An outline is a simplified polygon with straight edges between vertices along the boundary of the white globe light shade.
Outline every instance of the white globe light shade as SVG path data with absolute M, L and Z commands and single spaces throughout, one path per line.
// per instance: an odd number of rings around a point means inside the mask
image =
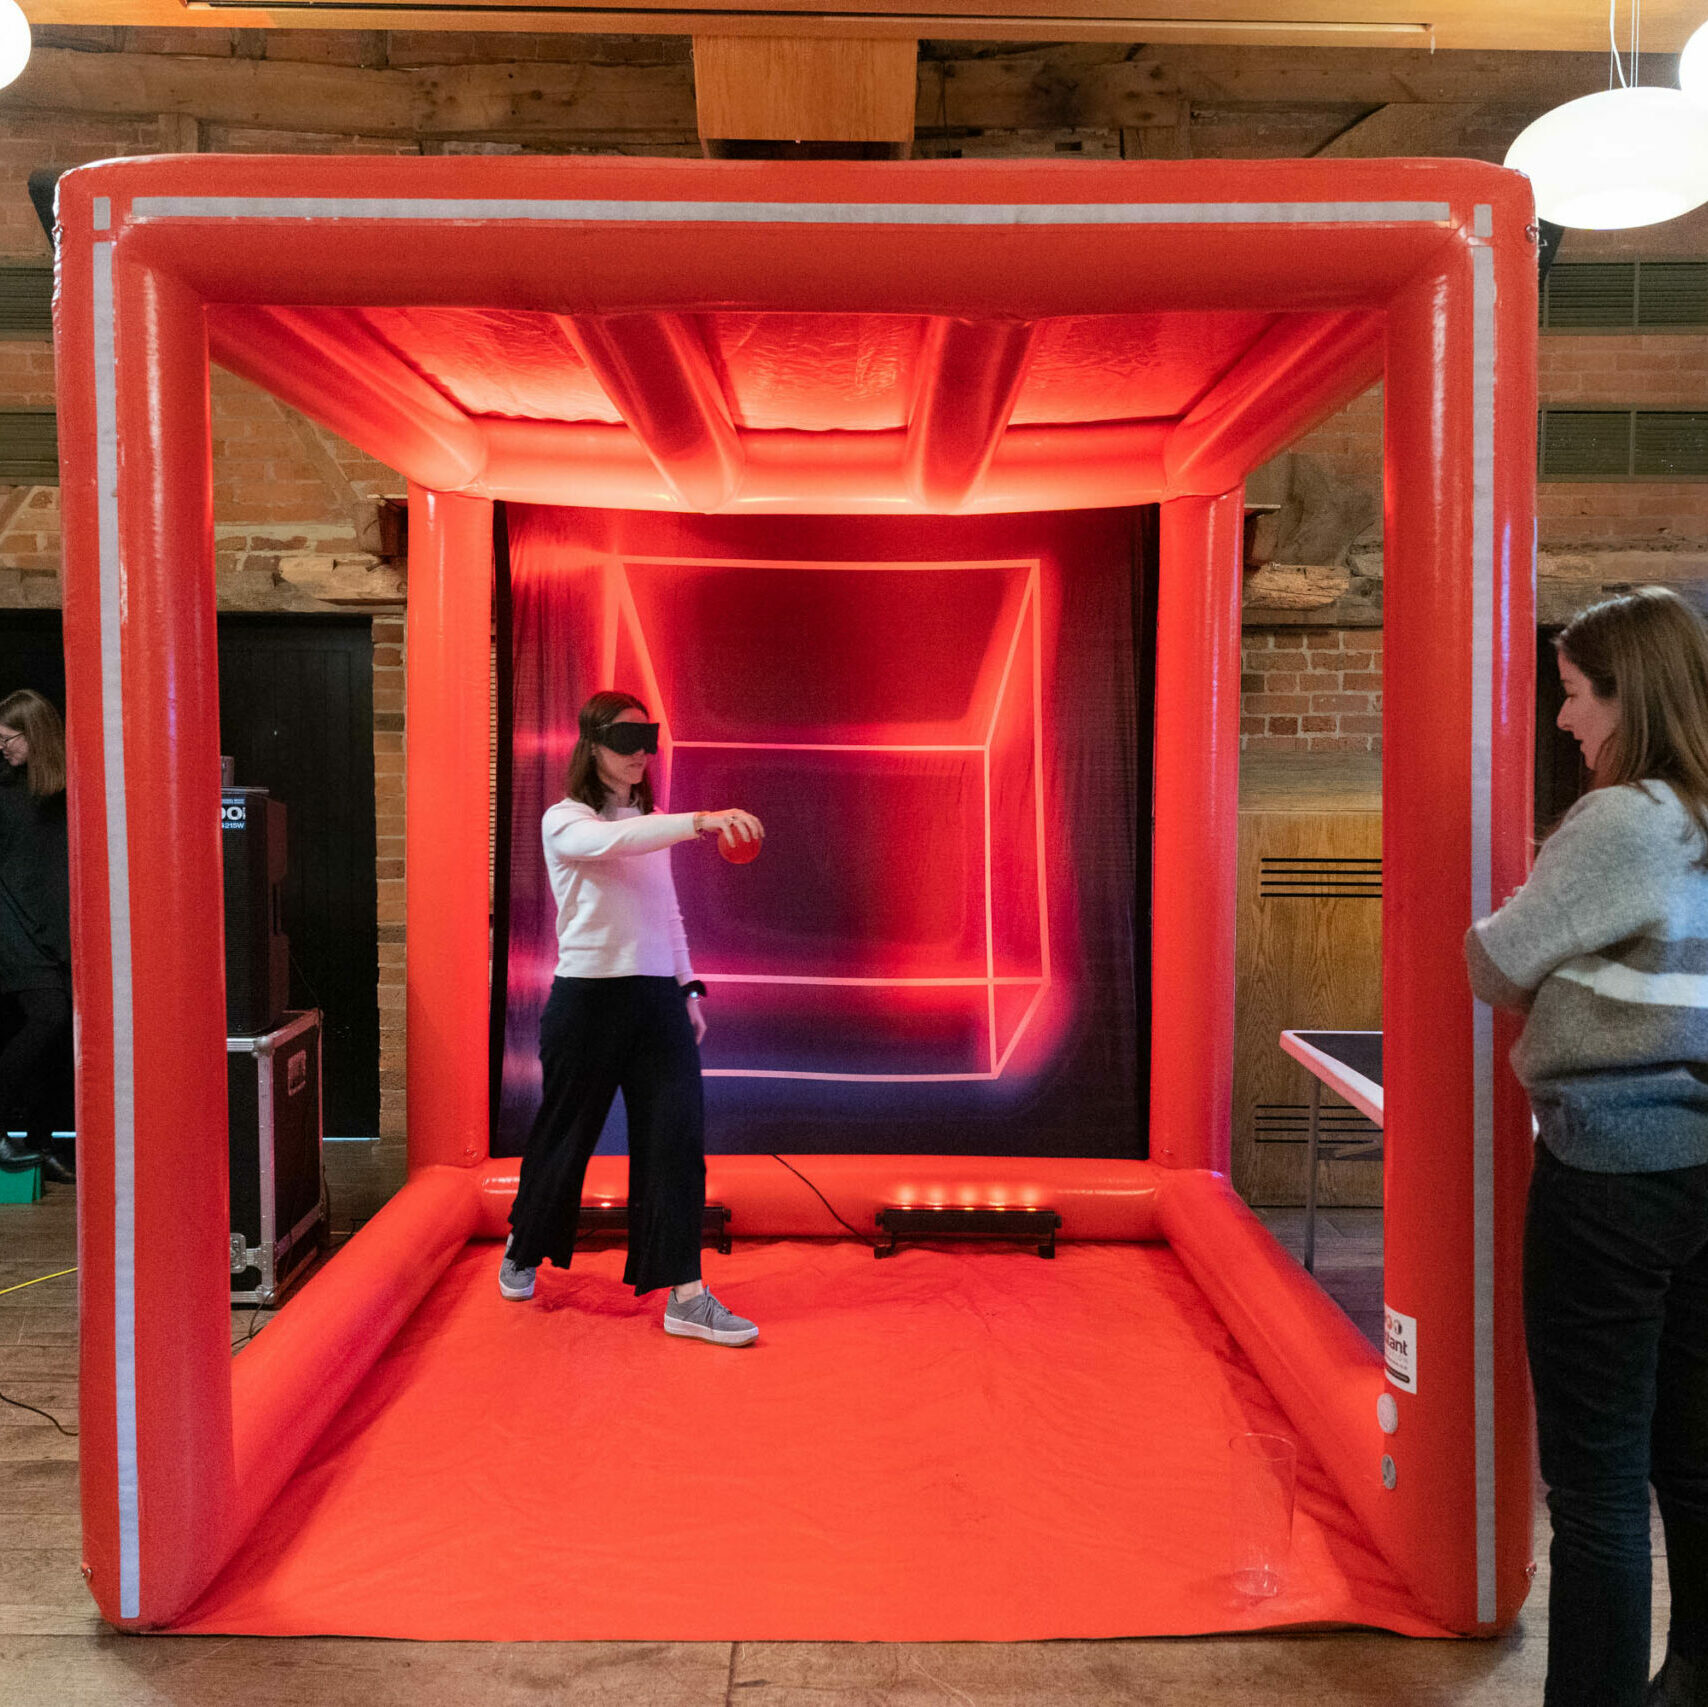
M 1544 114 L 1521 133 L 1507 153 L 1505 164 L 1531 177 L 1539 217 L 1561 226 L 1590 229 L 1625 229 L 1669 220 L 1708 201 L 1708 110 L 1694 106 L 1679 89 L 1632 87 L 1600 92 L 1567 103 Z
M 1678 71 L 1681 91 L 1695 104 L 1701 107 L 1708 107 L 1708 22 L 1696 30 L 1688 40 L 1681 54 Z
M 30 55 L 31 41 L 28 22 L 16 0 L 0 0 L 0 87 L 9 84 L 17 78 L 25 68 Z

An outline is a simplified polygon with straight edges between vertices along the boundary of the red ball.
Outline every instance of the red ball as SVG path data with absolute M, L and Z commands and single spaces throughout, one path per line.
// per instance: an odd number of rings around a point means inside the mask
M 719 833 L 717 840 L 718 849 L 723 858 L 731 863 L 742 864 L 749 863 L 758 857 L 762 843 L 761 838 L 744 839 L 735 837 L 728 828 Z

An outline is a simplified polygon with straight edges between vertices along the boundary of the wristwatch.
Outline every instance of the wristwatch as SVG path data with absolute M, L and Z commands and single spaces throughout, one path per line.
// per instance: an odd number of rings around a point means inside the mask
M 707 993 L 705 985 L 697 979 L 679 987 L 685 999 L 703 999 Z

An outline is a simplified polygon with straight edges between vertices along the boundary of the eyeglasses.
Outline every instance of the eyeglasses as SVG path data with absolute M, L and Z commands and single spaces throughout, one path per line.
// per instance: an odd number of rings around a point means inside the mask
M 15 742 L 28 739 L 20 731 L 0 737 L 0 751 L 7 750 Z

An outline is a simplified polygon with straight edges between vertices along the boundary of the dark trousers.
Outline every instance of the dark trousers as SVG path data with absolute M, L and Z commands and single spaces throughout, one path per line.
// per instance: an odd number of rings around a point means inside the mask
M 1539 1143 L 1529 1199 L 1524 1248 L 1525 1319 L 1552 1533 L 1546 1707 L 1642 1707 L 1650 1662 L 1651 1585 L 1649 1483 L 1654 1485 L 1664 1526 L 1672 1607 L 1670 1646 L 1688 1657 L 1708 1657 L 1708 1165 L 1646 1174 L 1600 1174 L 1567 1167 Z
M 702 1088 L 698 1048 L 680 989 L 672 978 L 555 979 L 541 1023 L 542 1100 L 525 1149 L 516 1199 L 511 1212 L 513 1261 L 528 1268 L 544 1260 L 566 1267 L 572 1258 L 585 1174 L 616 1092 L 621 1089 L 628 1118 L 630 1155 L 628 1256 L 624 1279 L 639 1293 L 700 1279 L 700 1243 L 705 1201 Z
M 30 1141 L 44 1147 L 49 1140 L 71 1041 L 72 1004 L 67 989 L 48 987 L 9 992 L 3 1001 L 18 1022 L 0 1046 L 0 1134 L 23 1129 Z

